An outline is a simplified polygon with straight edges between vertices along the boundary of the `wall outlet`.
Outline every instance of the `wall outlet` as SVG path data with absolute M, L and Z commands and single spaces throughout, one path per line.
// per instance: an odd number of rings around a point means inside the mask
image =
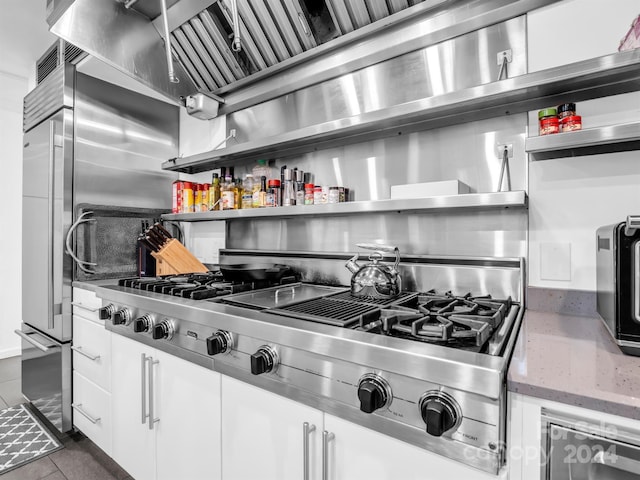
M 571 243 L 540 243 L 540 276 L 541 280 L 563 281 L 571 281 Z

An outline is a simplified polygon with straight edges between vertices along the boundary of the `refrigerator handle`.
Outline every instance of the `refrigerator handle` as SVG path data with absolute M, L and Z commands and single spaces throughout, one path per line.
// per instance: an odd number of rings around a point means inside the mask
M 53 266 L 54 254 L 53 250 L 54 246 L 54 227 L 55 181 L 55 122 L 50 120 L 49 152 L 48 189 L 48 247 L 47 251 L 48 261 L 47 260 L 48 270 L 47 274 L 48 280 L 48 287 L 47 291 L 48 299 L 48 323 L 47 328 L 51 331 L 54 327 L 54 268 Z
M 46 353 L 56 348 L 60 346 L 56 344 L 50 345 L 45 345 L 41 343 L 36 341 L 29 335 L 25 333 L 20 330 L 13 330 L 16 334 L 40 350 Z

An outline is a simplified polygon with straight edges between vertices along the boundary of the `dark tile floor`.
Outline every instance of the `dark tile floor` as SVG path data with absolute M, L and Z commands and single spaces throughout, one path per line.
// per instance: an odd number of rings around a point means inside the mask
M 63 448 L 48 455 L 4 474 L 0 474 L 0 480 L 132 480 L 128 474 L 90 440 L 80 433 L 73 433 L 62 438 Z M 13 357 L 6 359 L 0 359 L 0 410 L 24 402 L 21 393 L 21 370 L 20 357 Z

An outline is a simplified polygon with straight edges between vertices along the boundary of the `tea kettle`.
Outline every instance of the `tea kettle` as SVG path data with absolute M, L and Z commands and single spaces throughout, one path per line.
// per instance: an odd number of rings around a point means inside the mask
M 344 266 L 352 273 L 351 286 L 351 294 L 357 297 L 361 297 L 381 299 L 388 299 L 393 298 L 399 295 L 401 291 L 401 278 L 398 272 L 398 265 L 400 261 L 399 249 L 393 246 L 374 244 L 362 243 L 357 245 L 358 247 L 374 251 L 368 258 L 373 262 L 363 266 L 357 265 L 358 254 L 351 258 Z M 379 263 L 383 256 L 383 252 L 390 253 L 395 253 L 396 257 L 395 264 L 391 267 L 383 263 Z

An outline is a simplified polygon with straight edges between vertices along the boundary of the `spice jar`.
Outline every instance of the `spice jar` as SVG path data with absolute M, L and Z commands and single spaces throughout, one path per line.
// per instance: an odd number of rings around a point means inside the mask
M 306 183 L 304 186 L 304 204 L 306 205 L 310 205 L 314 204 L 314 184 L 310 183 Z
M 280 199 L 281 181 L 277 179 L 271 179 L 268 181 L 268 185 L 266 199 L 266 207 L 276 207 L 280 205 Z
M 549 108 L 538 111 L 539 123 L 539 135 L 543 135 L 554 134 L 559 132 L 559 121 L 557 115 L 557 110 L 554 108 Z
M 559 120 L 555 116 L 550 118 L 544 119 L 540 121 L 540 132 L 539 132 L 541 136 L 546 135 L 559 133 Z
M 575 116 L 576 108 L 576 107 L 575 103 L 568 103 L 560 105 L 557 108 L 557 114 L 559 119 L 561 120 L 566 117 L 573 116 Z
M 561 132 L 568 132 L 580 130 L 582 129 L 582 123 L 581 116 L 573 115 L 565 117 L 560 120 L 560 128 Z
M 320 186 L 316 185 L 315 187 L 314 185 L 314 194 L 313 203 L 316 204 L 321 204 L 322 202 L 322 186 Z
M 340 201 L 340 192 L 339 187 L 335 186 L 329 188 L 328 197 L 328 199 L 327 203 L 333 204 L 334 203 L 339 203 Z

